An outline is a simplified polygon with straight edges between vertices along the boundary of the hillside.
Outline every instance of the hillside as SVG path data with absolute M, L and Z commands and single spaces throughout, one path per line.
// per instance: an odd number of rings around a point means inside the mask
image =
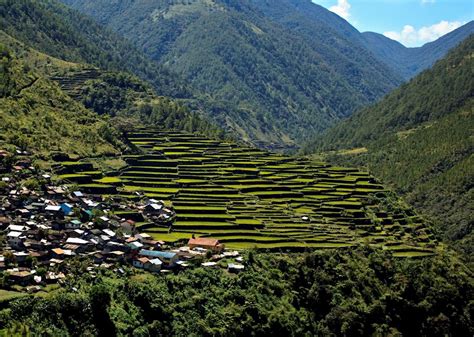
M 450 33 L 445 35 L 437 40 L 417 48 L 408 48 L 399 43 L 388 38 L 380 34 L 368 32 L 363 33 L 367 48 L 373 52 L 379 59 L 388 65 L 399 74 L 401 74 L 405 79 L 409 79 L 426 69 L 430 67 L 438 60 L 444 57 L 449 50 L 455 47 L 470 35 L 474 33 L 474 21 L 472 21 Z
M 367 165 L 375 175 L 390 183 L 405 195 L 406 199 L 435 220 L 438 230 L 443 233 L 447 239 L 460 241 L 462 246 L 472 254 L 473 239 L 471 226 L 474 212 L 472 208 L 473 154 L 472 132 L 474 125 L 472 92 L 474 92 L 473 69 L 474 36 L 471 36 L 431 69 L 422 73 L 375 105 L 360 111 L 346 121 L 333 128 L 306 148 L 306 152 L 317 151 L 339 151 L 331 158 L 335 161 L 348 164 Z
M 90 156 L 115 155 L 125 148 L 124 144 L 119 140 L 118 133 L 108 125 L 107 121 L 99 117 L 71 99 L 53 82 L 44 76 L 32 70 L 30 66 L 18 58 L 9 50 L 1 44 L 0 87 L 0 141 L 1 147 L 9 148 L 13 146 L 32 152 L 44 158 L 48 158 L 55 152 L 78 156 Z
M 31 47 L 48 55 L 70 62 L 86 64 L 105 70 L 129 72 L 152 84 L 156 91 L 161 95 L 177 97 L 189 97 L 190 93 L 187 87 L 177 77 L 144 56 L 142 52 L 122 38 L 97 24 L 92 20 L 66 7 L 54 0 L 44 0 L 38 1 L 28 0 L 19 2 L 15 0 L 1 0 L 0 5 L 0 27 L 5 33 Z
M 37 73 L 58 83 L 63 92 L 82 104 L 87 108 L 101 115 L 108 115 L 115 117 L 113 124 L 123 127 L 132 124 L 156 125 L 156 127 L 197 132 L 208 136 L 220 138 L 224 137 L 224 131 L 211 122 L 207 116 L 203 116 L 198 110 L 192 111 L 176 99 L 157 95 L 153 86 L 132 75 L 123 72 L 105 71 L 92 67 L 86 64 L 68 62 L 48 55 L 30 47 L 0 30 L 0 40 L 32 69 Z M 232 137 L 232 134 L 225 134 L 225 137 Z
M 170 130 L 179 130 L 197 133 L 216 138 L 231 138 L 232 135 L 228 134 L 211 122 L 208 117 L 191 111 L 186 106 L 171 98 L 167 97 L 157 96 L 151 86 L 137 78 L 126 73 L 117 73 L 109 72 L 100 74 L 95 78 L 85 81 L 75 93 L 84 106 L 101 115 L 109 115 L 116 118 L 135 119 L 144 125 L 153 125 L 158 128 Z M 82 73 L 73 73 L 59 79 L 67 84 Z
M 401 78 L 394 74 L 360 45 L 323 22 L 313 23 L 309 17 L 304 24 L 309 30 L 305 32 L 289 28 L 290 23 L 280 22 L 263 1 L 211 1 L 197 0 L 185 2 L 175 1 L 141 1 L 109 3 L 83 0 L 69 0 L 64 2 L 93 16 L 100 22 L 132 40 L 150 56 L 181 76 L 201 92 L 206 93 L 213 102 L 221 105 L 224 109 L 214 109 L 209 113 L 222 124 L 239 132 L 243 139 L 250 140 L 262 146 L 281 145 L 292 148 L 307 136 L 320 132 L 356 109 L 375 100 L 402 82 Z M 291 2 L 278 0 L 274 5 L 281 6 L 280 13 L 290 9 Z M 336 16 L 323 8 L 319 11 L 331 21 Z M 352 30 L 349 24 L 340 20 L 340 25 Z

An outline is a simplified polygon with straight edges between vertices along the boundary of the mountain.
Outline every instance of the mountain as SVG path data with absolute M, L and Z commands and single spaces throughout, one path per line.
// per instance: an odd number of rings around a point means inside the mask
M 428 43 L 421 47 L 415 48 L 407 48 L 398 42 L 392 40 L 380 34 L 369 32 L 363 33 L 367 48 L 373 52 L 377 57 L 388 65 L 399 74 L 401 74 L 405 79 L 409 79 L 426 69 L 430 67 L 438 60 L 445 56 L 448 51 L 456 46 L 470 35 L 474 33 L 474 20 L 463 26 L 448 34 L 447 34 L 435 41 Z
M 202 133 L 208 136 L 223 137 L 222 130 L 200 114 L 199 107 L 192 111 L 177 100 L 191 94 L 178 78 L 142 55 L 142 53 L 122 38 L 106 30 L 87 18 L 55 1 L 24 1 L 20 3 L 12 1 L 1 1 L 0 22 L 5 31 L 0 30 L 0 41 L 7 46 L 34 71 L 59 83 L 64 92 L 97 113 L 120 117 L 137 119 L 132 123 L 143 123 L 175 129 Z
M 154 59 L 182 77 L 199 91 L 207 94 L 205 98 L 222 105 L 223 109 L 215 109 L 209 112 L 220 123 L 238 131 L 243 139 L 250 140 L 262 146 L 274 143 L 286 146 L 294 146 L 310 135 L 320 132 L 348 115 L 357 108 L 374 101 L 401 83 L 402 78 L 395 74 L 384 64 L 376 59 L 362 44 L 362 36 L 347 23 L 330 12 L 307 1 L 302 3 L 315 11 L 311 17 L 296 5 L 300 2 L 283 0 L 273 1 L 198 0 L 186 1 L 125 1 L 113 2 L 78 0 L 66 0 L 62 2 L 96 18 L 99 23 L 106 25 L 132 41 Z M 359 41 L 353 40 L 346 32 L 359 36 Z M 299 27 L 293 27 L 300 18 L 304 19 Z M 315 21 L 319 14 L 324 20 Z M 333 20 L 338 23 L 329 25 Z
M 390 183 L 399 191 L 405 194 L 406 199 L 432 218 L 440 231 L 450 240 L 459 240 L 468 253 L 472 254 L 473 241 L 472 228 L 474 210 L 472 206 L 474 173 L 472 169 L 474 156 L 472 132 L 474 125 L 474 105 L 473 101 L 474 83 L 474 36 L 470 36 L 466 41 L 449 53 L 447 57 L 435 64 L 433 68 L 422 73 L 390 94 L 374 106 L 361 110 L 348 119 L 333 128 L 306 147 L 306 152 L 321 151 L 333 151 L 331 159 L 341 163 L 357 165 L 367 165 L 375 175 Z

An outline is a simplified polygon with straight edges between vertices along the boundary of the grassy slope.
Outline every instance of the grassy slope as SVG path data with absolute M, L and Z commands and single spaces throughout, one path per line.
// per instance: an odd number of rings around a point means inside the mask
M 11 52 L 1 45 L 0 71 L 2 80 L 0 84 L 0 141 L 7 147 L 13 145 L 36 153 L 43 157 L 48 157 L 53 152 L 59 151 L 79 156 L 95 156 L 109 154 L 117 154 L 124 145 L 118 140 L 116 131 L 109 126 L 107 122 L 71 99 L 55 84 L 42 75 L 31 71 L 29 66 L 22 60 L 15 57 Z M 31 52 L 25 54 L 32 56 Z
M 460 240 L 462 246 L 471 254 L 473 245 L 472 224 L 474 211 L 472 207 L 473 155 L 473 145 L 472 132 L 474 124 L 472 92 L 474 91 L 473 70 L 474 36 L 467 40 L 431 69 L 421 74 L 374 106 L 359 112 L 351 118 L 332 129 L 325 135 L 307 147 L 307 152 L 348 149 L 356 147 L 366 147 L 369 152 L 356 155 L 331 155 L 332 160 L 346 164 L 367 165 L 375 175 L 392 184 L 400 191 L 406 194 L 406 198 L 435 220 L 438 228 L 451 240 Z

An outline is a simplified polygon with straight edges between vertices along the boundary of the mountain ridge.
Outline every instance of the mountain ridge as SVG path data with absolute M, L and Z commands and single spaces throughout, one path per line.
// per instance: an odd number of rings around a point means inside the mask
M 449 50 L 455 47 L 469 36 L 474 33 L 474 21 L 470 21 L 459 28 L 445 35 L 434 41 L 427 43 L 420 47 L 412 48 L 407 48 L 400 43 L 390 39 L 381 34 L 370 32 L 366 32 L 362 33 L 366 43 L 367 48 L 373 52 L 379 59 L 383 60 L 393 69 L 399 73 L 407 80 L 408 80 L 425 69 L 430 68 L 437 60 L 442 58 Z

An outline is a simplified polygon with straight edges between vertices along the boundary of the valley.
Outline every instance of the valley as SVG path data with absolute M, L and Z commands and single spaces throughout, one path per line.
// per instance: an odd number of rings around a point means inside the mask
M 295 0 L 0 0 L 0 336 L 207 336 L 211 337 L 282 336 L 464 337 L 474 335 L 472 301 L 474 297 L 473 166 L 474 20 L 460 11 L 463 0 L 446 6 L 442 1 L 404 2 L 327 1 Z M 424 25 L 423 16 L 434 11 L 443 15 L 441 22 L 422 27 L 405 25 L 401 34 L 387 24 L 410 19 Z M 386 27 L 365 33 L 357 29 L 377 22 Z M 395 7 L 412 9 L 414 15 L 399 15 Z

